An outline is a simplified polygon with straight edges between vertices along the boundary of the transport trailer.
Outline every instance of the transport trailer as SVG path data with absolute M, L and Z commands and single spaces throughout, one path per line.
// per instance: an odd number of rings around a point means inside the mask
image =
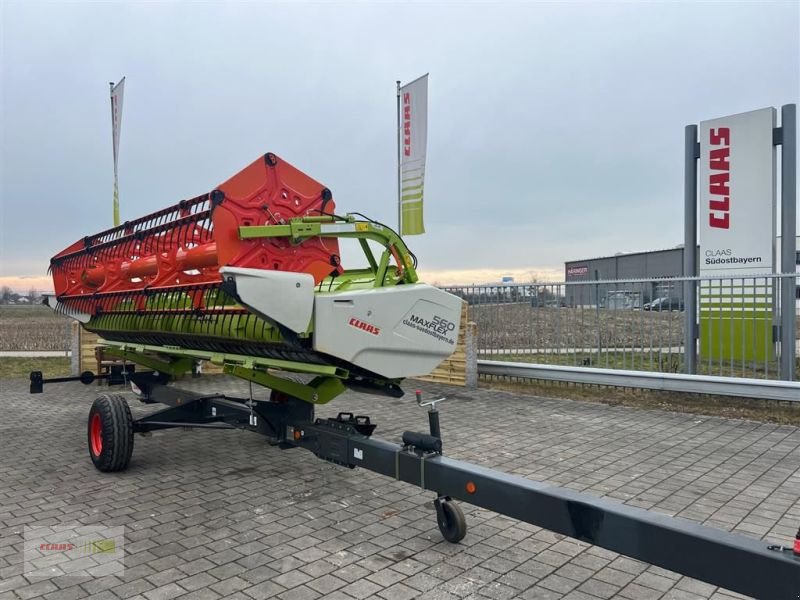
M 125 371 L 117 375 L 135 386 L 143 402 L 163 404 L 167 407 L 135 420 L 124 396 L 106 393 L 95 400 L 88 415 L 87 436 L 90 457 L 97 469 L 104 472 L 122 471 L 129 465 L 136 433 L 146 436 L 153 431 L 172 428 L 246 429 L 264 435 L 270 443 L 282 449 L 302 448 L 322 459 L 347 468 L 362 468 L 431 491 L 439 530 L 447 542 L 458 543 L 467 534 L 467 523 L 456 499 L 733 591 L 766 600 L 795 599 L 800 593 L 800 530 L 792 546 L 785 547 L 570 490 L 444 457 L 437 400 L 425 402 L 417 391 L 417 403 L 428 408 L 429 430 L 424 432 L 404 431 L 400 444 L 372 437 L 376 425 L 368 416 L 340 412 L 336 418 L 315 418 L 314 404 L 274 389 L 268 401 L 232 397 L 222 394 L 201 394 L 168 385 L 169 376 L 160 371 Z M 36 371 L 32 376 L 32 392 L 41 391 L 42 384 L 49 382 Z M 306 397 L 315 395 L 315 388 L 307 384 L 295 383 Z M 120 355 L 134 361 L 140 356 L 120 348 Z M 90 383 L 93 378 L 84 374 L 84 382 Z M 149 355 L 143 362 L 153 363 Z
M 136 435 L 168 428 L 245 429 L 261 434 L 280 449 L 302 448 L 322 459 L 347 468 L 360 467 L 432 492 L 438 526 L 445 540 L 456 544 L 466 536 L 467 524 L 457 499 L 740 593 L 767 600 L 797 598 L 800 594 L 800 534 L 787 548 L 444 457 L 437 401 L 416 401 L 428 409 L 429 431 L 404 433 L 399 443 L 372 438 L 375 427 L 369 416 L 342 412 L 335 418 L 315 418 L 315 405 L 329 402 L 348 389 L 403 397 L 402 380 L 429 373 L 456 349 L 463 301 L 417 279 L 416 259 L 395 231 L 358 213 L 337 215 L 331 190 L 269 152 L 212 191 L 75 242 L 50 260 L 55 293 L 45 301 L 55 310 L 73 318 L 101 337 L 105 355 L 120 359 L 104 377 L 111 383 L 129 384 L 143 402 L 165 407 L 135 420 L 124 396 L 107 393 L 95 399 L 88 416 L 87 439 L 90 458 L 100 472 L 122 472 L 129 464 Z M 192 392 L 170 384 L 193 370 L 199 360 L 219 364 L 225 373 L 272 390 L 268 401 Z M 353 240 L 363 252 L 366 267 L 344 269 L 338 243 Z M 89 371 L 76 378 L 45 379 L 39 371 L 31 373 L 30 392 L 41 393 L 46 382 L 77 380 L 89 384 L 97 378 Z

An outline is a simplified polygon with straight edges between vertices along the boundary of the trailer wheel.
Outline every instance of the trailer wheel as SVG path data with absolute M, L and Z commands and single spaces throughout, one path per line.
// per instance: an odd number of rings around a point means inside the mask
M 461 509 L 458 504 L 449 498 L 435 500 L 438 526 L 445 540 L 451 543 L 458 543 L 464 538 L 467 532 L 467 526 L 465 517 Z
M 88 421 L 88 446 L 90 456 L 95 467 L 102 472 L 115 472 L 125 470 L 128 466 L 132 453 L 134 440 L 133 431 L 133 421 L 127 401 L 122 396 L 105 394 L 95 400 L 90 410 Z

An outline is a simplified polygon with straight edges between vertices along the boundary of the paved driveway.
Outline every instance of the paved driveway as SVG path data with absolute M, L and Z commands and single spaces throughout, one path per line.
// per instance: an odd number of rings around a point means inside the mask
M 86 416 L 94 396 L 104 389 L 76 384 L 48 385 L 43 395 L 28 396 L 25 381 L 0 382 L 0 599 L 147 598 L 327 599 L 552 599 L 587 600 L 616 597 L 636 600 L 740 597 L 687 578 L 462 503 L 471 529 L 463 542 L 454 546 L 441 541 L 428 492 L 360 470 L 349 470 L 328 464 L 301 450 L 281 451 L 251 432 L 179 430 L 155 433 L 151 438 L 137 438 L 130 470 L 117 475 L 96 472 L 86 452 Z M 800 523 L 800 428 L 526 396 L 488 390 L 473 391 L 424 384 L 425 393 L 449 395 L 441 410 L 446 455 L 724 528 L 788 542 Z M 126 527 L 124 577 L 58 578 L 31 583 L 22 576 L 23 525 L 96 524 Z M 403 429 L 425 430 L 427 420 L 410 395 L 400 400 L 349 393 L 317 411 L 323 417 L 342 410 L 371 415 L 378 424 L 376 436 L 397 441 Z M 246 394 L 247 386 L 224 377 L 191 381 L 202 389 Z M 152 409 L 132 400 L 132 408 L 137 416 Z

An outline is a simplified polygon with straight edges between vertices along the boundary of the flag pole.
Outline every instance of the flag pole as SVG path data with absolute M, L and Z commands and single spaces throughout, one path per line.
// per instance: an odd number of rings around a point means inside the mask
M 119 225 L 119 211 L 118 188 L 118 182 L 116 158 L 115 155 L 114 168 L 114 178 L 113 201 L 112 207 L 113 217 L 113 224 L 115 227 Z M 112 150 L 114 150 L 114 129 L 115 125 L 114 104 L 113 96 L 114 82 L 109 82 L 109 88 L 112 118 Z
M 397 196 L 398 226 L 398 235 L 402 235 L 402 215 L 401 192 L 401 156 L 400 152 L 401 140 L 401 127 L 400 94 L 400 79 L 395 82 L 397 86 L 396 93 L 397 117 Z

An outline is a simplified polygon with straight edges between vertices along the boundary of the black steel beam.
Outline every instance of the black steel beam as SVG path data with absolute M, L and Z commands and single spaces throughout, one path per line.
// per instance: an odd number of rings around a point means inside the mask
M 800 558 L 770 550 L 765 542 L 623 504 L 438 456 L 425 461 L 427 488 L 579 540 L 737 592 L 766 600 L 796 598 L 800 592 Z M 475 493 L 469 494 L 466 490 L 467 481 L 475 485 Z
M 217 393 L 205 394 L 166 386 L 156 383 L 148 386 L 147 396 L 149 401 L 167 405 L 168 407 L 137 419 L 133 423 L 134 431 L 140 433 L 162 429 L 191 427 L 227 429 L 232 428 L 248 429 L 265 435 L 271 442 L 282 442 L 286 437 L 287 425 L 297 423 L 312 423 L 314 418 L 314 405 L 292 398 L 285 402 L 277 402 L 236 398 Z
M 187 400 L 183 403 L 173 405 L 135 420 L 133 426 L 135 432 L 144 432 L 170 428 L 184 427 L 227 428 L 246 426 L 249 422 L 249 410 L 240 404 L 220 398 L 213 398 L 200 397 Z
M 416 444 L 429 449 L 439 448 L 435 436 L 406 432 L 404 446 L 366 436 L 356 431 L 357 419 L 314 420 L 314 406 L 292 398 L 286 403 L 255 401 L 250 407 L 248 401 L 219 395 L 203 395 L 154 384 L 150 392 L 153 399 L 171 407 L 137 420 L 134 426 L 137 431 L 186 426 L 224 427 L 223 423 L 258 431 L 283 447 L 301 446 L 321 458 L 346 467 L 360 467 L 434 492 L 440 497 L 450 497 L 724 588 L 764 600 L 785 600 L 800 597 L 800 558 L 790 553 L 770 550 L 766 542 L 667 516 L 445 457 L 437 452 L 424 453 L 411 445 Z M 249 420 L 254 413 L 259 417 L 257 425 Z
M 740 593 L 766 600 L 784 600 L 798 597 L 800 593 L 800 558 L 788 553 L 769 550 L 766 542 L 708 527 L 699 524 L 508 474 L 434 454 L 424 456 L 395 444 L 360 435 L 345 427 L 333 427 L 328 423 L 317 423 L 304 429 L 304 438 L 297 443 L 325 459 L 351 467 L 358 466 L 507 516 L 670 570 Z
M 90 371 L 85 371 L 77 376 L 72 376 L 44 378 L 42 371 L 31 371 L 29 376 L 30 384 L 29 392 L 33 394 L 43 393 L 43 385 L 46 383 L 62 383 L 78 381 L 87 385 L 99 380 L 107 380 L 110 385 L 119 385 L 124 384 L 127 378 L 132 378 L 135 373 L 135 365 L 128 364 L 126 365 L 111 365 L 108 373 L 104 374 L 95 374 Z

